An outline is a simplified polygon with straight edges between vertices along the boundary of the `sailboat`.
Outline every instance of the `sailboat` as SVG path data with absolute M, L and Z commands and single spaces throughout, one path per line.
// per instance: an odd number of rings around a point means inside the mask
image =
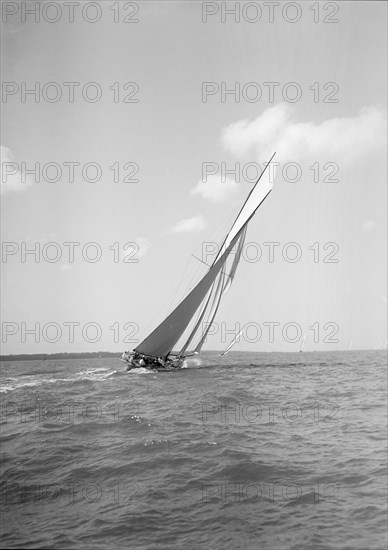
M 127 371 L 136 368 L 146 368 L 154 370 L 173 370 L 182 368 L 185 363 L 185 359 L 199 354 L 216 315 L 223 296 L 232 284 L 243 249 L 248 224 L 260 206 L 268 196 L 272 189 L 273 181 L 270 177 L 268 168 L 275 154 L 274 153 L 266 165 L 256 183 L 248 195 L 235 220 L 225 238 L 213 262 L 203 277 L 163 321 L 135 348 L 131 351 L 125 351 L 120 359 L 127 363 Z
M 224 356 L 228 354 L 231 349 L 235 344 L 235 343 L 239 342 L 241 334 L 242 334 L 245 328 L 245 325 L 237 334 L 232 341 L 225 350 L 218 355 L 220 356 Z
M 303 352 L 304 347 L 306 339 L 306 334 L 304 334 L 303 340 L 300 347 L 299 352 Z

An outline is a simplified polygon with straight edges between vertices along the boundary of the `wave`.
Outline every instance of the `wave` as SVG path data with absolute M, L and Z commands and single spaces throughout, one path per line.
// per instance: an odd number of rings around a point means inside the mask
M 82 371 L 76 374 L 74 379 L 68 379 L 68 381 L 78 381 L 83 380 L 100 381 L 105 380 L 117 372 L 105 367 L 99 367 L 97 368 L 90 368 L 85 371 Z
M 65 378 L 43 378 L 39 377 L 35 379 L 32 379 L 33 374 L 24 375 L 17 378 L 12 377 L 4 379 L 0 386 L 0 393 L 6 393 L 30 387 L 40 386 L 46 384 L 53 384 L 61 382 L 72 383 L 70 382 L 91 381 L 95 382 L 104 381 L 117 372 L 107 367 L 98 367 L 96 368 L 90 368 L 76 373 L 72 376 Z

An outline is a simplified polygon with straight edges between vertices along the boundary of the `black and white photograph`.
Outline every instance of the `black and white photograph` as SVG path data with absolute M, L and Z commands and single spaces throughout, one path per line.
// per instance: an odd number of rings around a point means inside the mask
M 1 495 L 0 540 L 3 549 L 102 550 L 387 550 L 387 2 L 371 0 L 225 1 L 178 0 L 1 0 Z

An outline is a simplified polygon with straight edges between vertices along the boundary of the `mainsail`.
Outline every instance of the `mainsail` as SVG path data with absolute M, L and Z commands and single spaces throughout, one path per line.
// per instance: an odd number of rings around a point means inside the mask
M 236 219 L 225 239 L 213 263 L 205 275 L 180 303 L 134 350 L 145 355 L 157 357 L 166 357 L 170 355 L 186 356 L 199 353 L 209 331 L 220 304 L 222 297 L 229 288 L 235 275 L 242 252 L 248 223 L 259 207 L 271 191 L 273 184 L 270 177 L 268 167 L 274 155 L 273 154 L 255 185 L 249 194 Z

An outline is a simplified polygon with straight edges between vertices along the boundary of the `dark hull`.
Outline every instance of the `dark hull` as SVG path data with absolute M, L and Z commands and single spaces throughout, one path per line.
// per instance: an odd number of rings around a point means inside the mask
M 178 370 L 182 368 L 184 364 L 184 358 L 166 359 L 160 359 L 148 356 L 134 357 L 133 355 L 124 353 L 121 360 L 127 364 L 127 372 L 134 369 L 143 368 L 154 371 L 171 371 Z

